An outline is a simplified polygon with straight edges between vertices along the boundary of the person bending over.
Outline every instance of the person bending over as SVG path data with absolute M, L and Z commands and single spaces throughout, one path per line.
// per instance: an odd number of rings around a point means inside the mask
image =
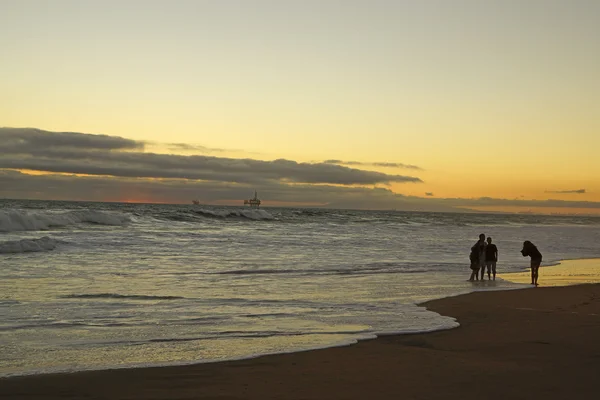
M 535 245 L 529 241 L 525 241 L 523 244 L 523 248 L 520 253 L 525 257 L 529 256 L 531 259 L 531 276 L 532 280 L 531 284 L 537 286 L 538 284 L 538 271 L 541 264 L 542 259 L 542 255 Z

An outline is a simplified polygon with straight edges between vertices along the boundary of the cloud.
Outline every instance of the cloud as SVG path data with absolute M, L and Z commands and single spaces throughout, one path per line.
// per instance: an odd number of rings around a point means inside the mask
M 199 145 L 195 145 L 183 143 L 169 143 L 167 146 L 168 149 L 172 151 L 194 152 L 203 153 L 224 152 L 228 150 L 217 148 L 211 148 Z
M 224 203 L 242 205 L 242 200 L 252 195 L 256 187 L 247 184 L 211 181 L 194 181 L 179 179 L 122 178 L 100 176 L 80 176 L 56 174 L 33 175 L 17 171 L 0 170 L 0 187 L 6 188 L 2 192 L 3 198 L 19 198 L 42 199 L 98 201 L 144 200 L 150 202 L 191 203 L 191 199 L 198 199 L 203 203 Z M 344 186 L 297 184 L 293 185 L 271 180 L 266 182 L 258 188 L 260 196 L 266 206 L 286 203 L 337 208 L 370 209 L 391 209 L 421 211 L 456 211 L 458 210 L 444 205 L 430 204 L 422 204 L 418 199 L 400 195 L 383 188 L 352 187 Z
M 507 206 L 553 208 L 581 208 L 600 209 L 600 202 L 586 201 L 577 201 L 553 199 L 541 200 L 508 199 L 485 197 L 481 197 L 479 198 L 457 198 L 435 199 L 445 204 L 454 207 L 478 207 L 487 206 L 500 207 Z
M 282 159 L 267 161 L 246 158 L 242 159 L 197 155 L 180 155 L 151 153 L 130 150 L 143 149 L 144 143 L 118 137 L 77 133 L 47 132 L 35 129 L 0 128 L 0 168 L 33 170 L 46 172 L 108 176 L 128 178 L 150 178 L 204 180 L 208 181 L 262 184 L 266 181 L 273 180 L 289 184 L 371 185 L 397 183 L 418 183 L 423 181 L 417 177 L 377 172 L 324 163 L 303 163 Z
M 4 151 L 10 151 L 17 152 L 28 149 L 35 148 L 57 148 L 80 149 L 88 151 L 93 150 L 143 150 L 144 146 L 144 142 L 112 136 L 87 134 L 71 132 L 49 132 L 32 128 L 0 128 L 0 148 Z
M 368 163 L 365 165 L 370 165 L 378 167 L 400 168 L 409 169 L 419 170 L 423 170 L 421 167 L 414 165 L 400 163 L 380 162 L 374 162 L 372 163 Z
M 584 194 L 586 193 L 586 189 L 578 189 L 576 190 L 570 190 L 552 191 L 546 191 L 546 193 L 565 194 Z
M 399 168 L 419 170 L 423 170 L 421 167 L 414 165 L 400 163 L 382 162 L 366 162 L 350 161 L 346 161 L 333 159 L 323 161 L 323 163 L 329 164 L 333 164 L 351 166 L 381 167 L 390 168 Z
M 127 201 L 131 200 L 153 202 L 190 203 L 192 199 L 198 199 L 203 203 L 222 203 L 242 205 L 242 200 L 252 195 L 255 189 L 259 189 L 259 195 L 266 206 L 280 204 L 303 204 L 333 208 L 370 209 L 382 209 L 404 211 L 463 212 L 471 208 L 487 206 L 504 207 L 502 206 L 569 208 L 579 208 L 600 210 L 600 202 L 552 200 L 529 200 L 499 199 L 486 197 L 469 199 L 463 198 L 432 198 L 401 195 L 384 188 L 375 188 L 350 186 L 298 184 L 291 185 L 280 181 L 266 180 L 258 187 L 252 184 L 212 181 L 94 176 L 79 176 L 58 174 L 32 175 L 18 171 L 0 170 L 0 184 L 2 198 L 19 198 L 98 201 Z
M 257 189 L 266 203 L 308 204 L 336 208 L 394 209 L 409 211 L 463 211 L 467 208 L 488 207 L 502 208 L 507 206 L 600 209 L 600 202 L 583 201 L 504 199 L 486 197 L 476 198 L 433 198 L 433 193 L 426 192 L 425 197 L 405 196 L 377 186 L 397 182 L 417 183 L 422 181 L 417 177 L 389 174 L 341 165 L 335 160 L 317 163 L 303 163 L 282 159 L 266 161 L 247 158 L 239 159 L 199 155 L 178 155 L 143 152 L 147 143 L 118 137 L 68 132 L 47 132 L 36 129 L 0 128 L 0 194 L 5 198 L 68 199 L 105 201 L 137 200 L 184 203 L 196 198 L 207 203 L 227 202 L 236 204 Z M 46 172 L 43 176 L 25 173 L 16 170 L 30 170 Z M 558 193 L 586 193 L 585 189 L 555 192 Z

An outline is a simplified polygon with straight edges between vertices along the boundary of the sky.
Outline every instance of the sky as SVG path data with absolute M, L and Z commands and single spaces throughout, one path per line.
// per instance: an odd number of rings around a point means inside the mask
M 600 214 L 600 45 L 600 2 L 592 0 L 558 0 L 286 1 L 274 1 L 0 0 L 0 198 L 70 199 L 77 200 L 189 203 L 193 198 L 208 204 L 239 204 L 257 189 L 265 205 L 444 211 L 461 210 Z

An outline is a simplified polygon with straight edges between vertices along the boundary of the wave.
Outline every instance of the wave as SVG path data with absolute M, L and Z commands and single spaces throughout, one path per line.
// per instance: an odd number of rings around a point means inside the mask
M 16 300 L 6 299 L 8 300 L 0 300 L 0 306 L 9 305 L 11 306 L 16 305 L 22 304 L 20 301 Z
M 183 342 L 209 340 L 229 338 L 259 338 L 282 337 L 307 336 L 320 335 L 349 335 L 366 333 L 370 332 L 367 330 L 360 329 L 358 330 L 322 331 L 306 332 L 308 331 L 225 331 L 207 332 L 204 336 L 196 337 L 168 338 L 161 338 L 149 339 L 145 341 L 140 341 L 137 343 L 156 343 Z
M 33 252 L 37 252 L 50 251 L 55 249 L 57 245 L 57 241 L 49 237 L 46 236 L 38 239 L 25 239 L 14 241 L 10 241 L 0 242 L 0 254 L 20 253 Z
M 80 210 L 57 213 L 53 212 L 32 212 L 13 209 L 0 211 L 0 232 L 47 230 L 51 228 L 70 226 L 80 223 L 85 223 L 114 226 L 120 226 L 130 221 L 129 217 L 122 214 L 104 212 L 93 210 Z
M 201 272 L 202 274 L 213 275 L 283 275 L 287 274 L 308 275 L 363 275 L 386 274 L 402 274 L 425 273 L 433 271 L 450 270 L 457 265 L 450 263 L 435 263 L 424 266 L 418 264 L 414 265 L 407 263 L 402 264 L 390 262 L 381 262 L 362 265 L 356 265 L 345 267 L 323 268 L 301 268 L 293 269 L 289 268 L 281 269 L 247 269 L 227 270 L 212 272 Z
M 182 222 L 197 222 L 202 220 L 202 216 L 196 214 L 195 212 L 191 214 L 188 212 L 178 212 L 173 214 L 165 216 L 164 218 L 171 221 Z
M 266 269 L 258 270 L 231 270 L 218 272 L 206 273 L 204 274 L 217 275 L 267 275 L 271 274 L 276 275 L 294 274 L 303 275 L 311 274 L 318 275 L 363 275 L 386 274 L 400 273 L 404 274 L 421 273 L 431 272 L 431 270 L 423 268 L 410 270 L 397 268 L 399 269 L 389 269 L 385 270 L 373 269 L 366 269 L 362 270 L 358 269 L 289 269 L 273 270 Z
M 327 217 L 333 214 L 331 210 L 327 209 L 303 209 L 299 210 L 292 210 L 291 213 L 295 215 L 302 216 L 302 215 L 309 216 L 327 216 Z
M 264 210 L 255 209 L 237 210 L 212 210 L 200 209 L 198 210 L 194 210 L 194 213 L 198 215 L 210 218 L 244 218 L 254 220 L 275 220 L 274 216 Z
M 75 327 L 88 326 L 88 324 L 81 322 L 55 321 L 48 322 L 34 322 L 17 325 L 8 325 L 0 326 L 0 331 L 10 331 L 32 329 L 48 328 L 53 329 L 68 328 Z
M 195 223 L 204 221 L 207 219 L 217 219 L 221 220 L 228 219 L 257 220 L 275 220 L 276 218 L 268 212 L 264 210 L 252 209 L 230 210 L 217 209 L 213 210 L 205 209 L 193 209 L 189 210 L 179 210 L 175 212 L 162 213 L 155 216 L 160 219 L 179 222 L 190 222 Z
M 235 339 L 241 338 L 245 339 L 252 338 L 290 337 L 301 336 L 311 336 L 318 335 L 325 336 L 348 335 L 355 335 L 372 334 L 369 330 L 360 329 L 356 330 L 322 331 L 280 331 L 276 330 L 272 331 L 217 331 L 205 332 L 202 336 L 184 337 L 175 337 L 151 338 L 144 340 L 115 340 L 96 342 L 93 344 L 102 344 L 117 345 L 121 344 L 132 345 L 142 345 L 150 343 L 173 343 L 212 340 Z
M 184 299 L 184 297 L 176 296 L 164 296 L 142 295 L 125 295 L 110 293 L 103 293 L 99 294 L 74 294 L 62 296 L 60 298 L 84 299 L 121 299 L 144 300 L 171 300 Z

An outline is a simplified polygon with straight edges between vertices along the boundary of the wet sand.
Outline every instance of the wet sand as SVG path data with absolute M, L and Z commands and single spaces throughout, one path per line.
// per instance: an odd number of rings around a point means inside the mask
M 552 286 L 562 286 L 587 283 L 600 283 L 600 259 L 580 259 L 576 260 L 562 260 L 559 264 L 545 267 L 543 262 L 539 272 L 539 282 L 543 287 Z M 499 275 L 504 279 L 508 280 L 512 282 L 529 284 L 531 281 L 531 274 L 529 270 L 527 272 L 504 274 Z
M 600 393 L 600 284 L 588 284 L 568 287 L 542 287 L 519 290 L 474 293 L 425 303 L 428 309 L 457 318 L 461 325 L 456 329 L 425 334 L 387 336 L 345 347 L 263 357 L 247 360 L 189 366 L 115 370 L 32 376 L 0 379 L 0 399 L 11 399 L 306 399 L 596 399 Z

